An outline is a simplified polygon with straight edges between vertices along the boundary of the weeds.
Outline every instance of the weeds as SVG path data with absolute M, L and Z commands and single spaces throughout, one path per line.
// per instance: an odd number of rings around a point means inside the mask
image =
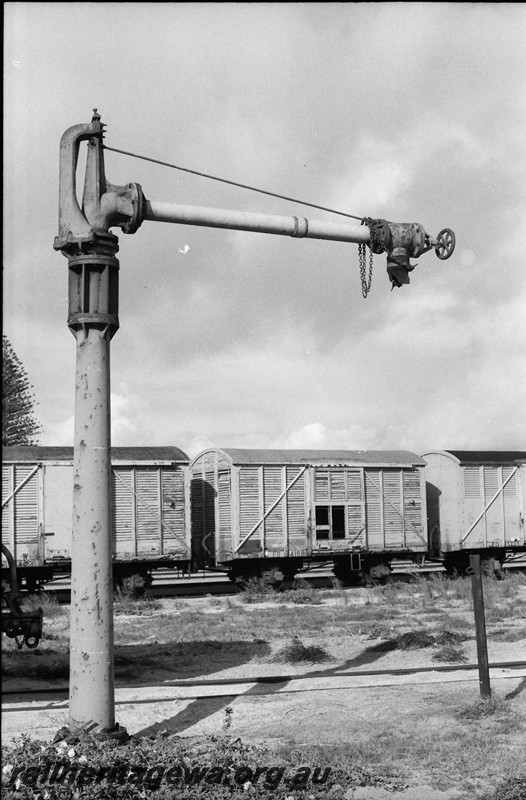
M 440 623 L 444 629 L 455 631 L 463 631 L 472 630 L 474 626 L 473 618 L 469 619 L 460 616 L 442 612 L 440 618 Z
M 423 631 L 410 631 L 399 636 L 397 640 L 397 647 L 402 650 L 413 649 L 418 649 L 432 647 L 435 643 L 434 637 Z
M 364 636 L 367 640 L 384 639 L 389 639 L 392 635 L 392 629 L 386 625 L 373 624 L 373 625 L 362 627 L 359 628 L 358 633 Z
M 442 630 L 438 635 L 435 640 L 436 644 L 445 645 L 453 645 L 467 640 L 469 638 L 464 634 L 448 630 Z
M 278 595 L 279 600 L 283 602 L 291 602 L 294 604 L 304 604 L 321 605 L 323 601 L 321 594 L 317 589 L 309 584 L 304 580 L 300 578 L 295 581 L 293 589 L 282 593 Z
M 514 604 L 509 602 L 505 604 L 501 604 L 494 601 L 492 604 L 485 601 L 485 616 L 486 622 L 492 623 L 493 622 L 503 622 L 512 617 L 516 616 L 514 608 Z
M 453 650 L 449 650 L 446 648 L 453 648 L 456 643 L 462 641 L 466 638 L 460 634 L 453 633 L 448 631 L 442 631 L 438 636 L 434 636 L 424 631 L 419 630 L 406 632 L 395 638 L 388 638 L 379 644 L 367 649 L 374 652 L 383 651 L 387 651 L 396 649 L 403 650 L 412 650 L 430 648 L 441 644 L 444 652 L 453 654 Z M 445 659 L 439 658 L 439 660 L 449 660 Z
M 522 776 L 509 778 L 504 781 L 493 791 L 483 796 L 480 800 L 524 800 L 526 797 L 526 773 Z
M 115 593 L 114 600 L 114 614 L 123 614 L 137 616 L 149 615 L 158 610 L 162 609 L 162 602 L 147 596 L 141 597 L 136 597 L 118 587 Z
M 501 642 L 515 642 L 524 639 L 526 640 L 526 626 L 513 629 L 505 629 L 499 628 L 493 631 L 488 631 L 487 637 Z
M 16 678 L 22 675 L 26 678 L 36 680 L 61 679 L 69 677 L 69 653 L 58 652 L 52 649 L 45 651 L 37 649 L 22 652 L 14 651 L 9 654 L 5 653 L 2 662 L 2 678 Z
M 452 644 L 447 644 L 431 656 L 433 660 L 445 663 L 465 663 L 469 660 L 462 649 Z
M 315 645 L 305 645 L 298 637 L 294 637 L 291 643 L 287 645 L 280 650 L 272 657 L 272 661 L 287 663 L 319 663 L 333 660 L 327 651 L 322 647 Z
M 272 601 L 277 601 L 278 594 L 277 590 L 255 578 L 251 578 L 243 585 L 243 590 L 239 596 L 240 600 L 244 603 L 258 603 Z
M 457 715 L 459 719 L 466 720 L 479 720 L 491 716 L 504 716 L 513 713 L 510 704 L 503 698 L 493 693 L 488 699 L 480 698 L 474 702 L 463 706 L 458 710 Z
M 384 622 L 387 620 L 400 617 L 402 615 L 400 610 L 388 608 L 384 606 L 380 606 L 375 604 L 376 605 L 355 606 L 350 608 L 351 618 L 354 622 L 359 621 Z
M 407 604 L 409 598 L 413 593 L 412 587 L 409 584 L 400 582 L 401 583 L 388 583 L 381 587 L 379 587 L 379 594 L 383 601 L 390 607 L 398 605 L 403 605 Z
M 224 714 L 222 726 L 223 732 L 225 732 L 231 728 L 232 720 L 233 710 L 231 706 L 227 706 L 224 710 Z
M 292 589 L 281 591 L 260 581 L 259 579 L 253 578 L 246 582 L 243 592 L 239 595 L 242 602 L 248 604 L 267 602 L 282 604 L 290 603 L 300 605 L 321 605 L 323 602 L 322 595 L 319 591 L 304 580 L 300 578 L 295 581 Z
M 59 605 L 56 595 L 49 593 L 42 593 L 24 597 L 20 604 L 23 610 L 31 612 L 38 611 L 40 608 L 43 612 L 44 618 L 54 618 L 63 615 L 66 611 L 65 607 Z
M 318 593 L 325 605 L 310 602 L 315 590 L 302 585 L 284 593 L 258 586 L 248 590 L 255 597 L 246 601 L 245 593 L 223 600 L 224 613 L 218 613 L 219 600 L 183 603 L 178 599 L 155 604 L 150 600 L 116 601 L 116 665 L 117 680 L 165 678 L 202 676 L 240 667 L 249 662 L 269 663 L 273 647 L 285 645 L 271 660 L 306 666 L 331 661 L 332 653 L 340 659 L 340 645 L 357 633 L 380 641 L 371 643 L 379 654 L 407 650 L 404 662 L 418 665 L 435 661 L 453 664 L 466 660 L 461 649 L 473 626 L 470 579 L 432 579 L 365 590 L 344 589 L 335 583 L 331 606 L 329 593 Z M 392 698 L 394 689 L 377 696 L 387 704 L 384 715 L 381 701 L 374 705 L 374 715 L 358 704 L 346 709 L 347 745 L 315 746 L 296 745 L 295 752 L 265 755 L 229 737 L 241 720 L 236 718 L 236 705 L 226 707 L 219 716 L 216 737 L 168 737 L 138 741 L 116 748 L 75 743 L 76 759 L 85 753 L 88 765 L 121 763 L 149 765 L 163 763 L 247 765 L 259 757 L 262 764 L 324 763 L 334 769 L 326 785 L 293 793 L 283 782 L 276 791 L 264 791 L 261 780 L 256 787 L 236 787 L 229 799 L 258 797 L 262 800 L 284 800 L 288 798 L 344 798 L 351 787 L 372 786 L 401 791 L 411 778 L 463 789 L 475 800 L 483 789 L 511 776 L 483 800 L 524 800 L 525 782 L 519 756 L 524 726 L 519 685 L 506 702 L 494 696 L 488 701 L 476 701 L 459 708 L 467 693 L 450 685 L 437 712 L 419 704 L 418 692 Z M 63 632 L 62 643 L 46 642 L 46 634 L 39 649 L 20 654 L 8 650 L 4 665 L 9 676 L 65 678 L 68 672 L 67 636 L 68 610 L 55 604 L 58 614 L 48 614 L 47 629 L 53 637 Z M 503 607 L 516 621 L 526 582 L 516 575 L 501 581 L 484 578 L 486 609 L 495 609 L 497 630 L 488 634 L 494 641 L 518 641 L 526 636 L 525 623 L 501 625 Z M 113 800 L 119 796 L 134 800 L 146 796 L 152 800 L 169 800 L 171 787 L 150 790 L 129 784 L 97 785 L 83 788 L 85 800 Z M 39 763 L 56 757 L 57 749 L 41 745 L 20 747 L 4 756 L 4 764 Z M 224 800 L 223 787 L 203 783 L 180 795 L 187 800 Z M 8 787 L 4 800 L 33 799 L 32 790 L 23 786 L 19 791 Z M 328 652 L 319 639 L 320 631 L 335 637 Z M 58 787 L 51 786 L 48 800 L 59 800 Z M 305 727 L 299 727 L 296 735 L 309 739 Z M 405 698 L 411 697 L 412 711 L 402 706 Z M 350 646 L 364 648 L 355 635 Z M 431 621 L 429 609 L 442 609 Z M 466 777 L 477 775 L 476 785 Z M 266 601 L 265 606 L 245 606 Z M 354 729 L 348 721 L 356 716 Z M 398 716 L 393 726 L 393 710 Z
M 349 593 L 345 588 L 343 584 L 338 578 L 334 576 L 331 580 L 333 589 L 337 596 L 344 606 L 347 606 L 349 602 Z
M 507 570 L 499 577 L 484 575 L 484 591 L 485 597 L 490 603 L 494 602 L 499 602 L 505 599 L 515 598 L 519 592 L 526 587 L 526 576 L 518 571 L 514 572 Z
M 99 742 L 88 734 L 56 745 L 47 744 L 24 737 L 3 750 L 4 779 L 3 800 L 35 800 L 40 797 L 56 800 L 80 796 L 86 800 L 117 800 L 120 796 L 130 800 L 170 800 L 176 796 L 189 800 L 236 800 L 258 797 L 262 800 L 284 800 L 288 798 L 307 798 L 319 800 L 349 796 L 357 786 L 385 787 L 391 791 L 404 788 L 405 783 L 394 777 L 386 777 L 377 770 L 354 764 L 352 760 L 328 748 L 311 747 L 304 753 L 301 748 L 272 751 L 263 745 L 245 743 L 228 735 L 229 722 L 220 735 L 187 740 L 169 736 L 162 732 L 154 739 L 131 740 L 117 747 L 108 742 Z M 89 778 L 78 786 L 63 785 L 55 776 L 60 772 L 74 774 L 82 768 Z M 43 779 L 37 788 L 31 773 Z M 227 707 L 225 719 L 230 719 Z

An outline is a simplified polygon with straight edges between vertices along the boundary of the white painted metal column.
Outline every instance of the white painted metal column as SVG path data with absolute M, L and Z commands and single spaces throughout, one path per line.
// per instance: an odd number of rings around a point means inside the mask
M 83 326 L 75 332 L 77 357 L 76 361 L 73 519 L 74 533 L 71 546 L 72 574 L 70 653 L 70 723 L 74 728 L 92 721 L 103 729 L 111 729 L 115 726 L 114 705 L 113 638 L 113 604 L 110 473 L 110 337 L 107 329 Z

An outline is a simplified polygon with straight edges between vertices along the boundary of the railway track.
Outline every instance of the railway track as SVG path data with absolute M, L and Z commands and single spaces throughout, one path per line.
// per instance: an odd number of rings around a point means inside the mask
M 129 686 L 116 686 L 117 704 L 162 702 L 178 699 L 193 699 L 211 697 L 230 697 L 234 694 L 243 693 L 256 686 L 263 687 L 268 686 L 269 693 L 281 692 L 313 691 L 324 689 L 368 688 L 403 683 L 449 682 L 455 678 L 460 681 L 473 678 L 462 674 L 478 672 L 478 664 L 457 664 L 426 667 L 344 671 L 327 676 L 308 674 L 281 675 L 189 680 L 166 680 L 159 686 L 146 683 Z M 1 692 L 4 698 L 11 698 L 2 704 L 2 713 L 14 713 L 22 711 L 46 711 L 67 708 L 69 687 L 65 685 L 60 687 L 18 689 Z M 526 680 L 526 660 L 489 663 L 493 677 Z M 132 696 L 128 699 L 124 696 L 127 692 Z M 38 708 L 35 703 L 45 704 Z
M 176 576 L 171 569 L 155 571 L 153 585 L 148 589 L 149 596 L 154 598 L 216 596 L 236 595 L 241 590 L 222 573 L 204 572 L 188 577 Z M 439 564 L 433 563 L 417 566 L 411 561 L 399 561 L 394 565 L 390 580 L 394 582 L 407 580 L 415 576 L 430 576 L 436 574 L 444 574 L 444 568 Z M 329 589 L 333 588 L 334 575 L 331 568 L 324 565 L 299 573 L 295 576 L 314 588 Z M 43 592 L 53 594 L 60 604 L 70 604 L 70 578 L 64 577 L 48 583 Z M 503 565 L 506 569 L 512 571 L 518 570 L 526 572 L 526 557 L 511 560 Z
M 184 597 L 197 597 L 209 595 L 222 596 L 239 594 L 240 588 L 234 584 L 222 574 L 212 574 L 187 578 L 174 577 L 169 570 L 160 570 L 154 578 L 154 583 L 148 590 L 148 596 L 155 598 Z M 331 570 L 325 569 L 321 570 L 314 570 L 295 576 L 314 588 L 325 589 L 333 588 L 334 575 Z M 44 592 L 53 594 L 61 604 L 70 604 L 70 580 L 61 579 L 46 585 Z M 430 570 L 426 574 L 443 570 L 439 569 Z

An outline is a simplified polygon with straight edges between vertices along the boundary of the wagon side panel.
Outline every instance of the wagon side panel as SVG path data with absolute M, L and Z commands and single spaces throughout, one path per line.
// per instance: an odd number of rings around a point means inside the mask
M 124 559 L 137 556 L 136 524 L 135 511 L 135 471 L 130 467 L 117 466 L 112 469 L 111 479 L 112 483 L 112 547 L 113 555 L 119 559 Z
M 64 462 L 65 463 L 46 464 L 42 467 L 43 475 L 43 500 L 42 527 L 44 551 L 46 560 L 57 559 L 70 560 L 73 517 L 73 493 L 74 469 L 72 463 Z
M 415 468 L 366 468 L 364 472 L 366 535 L 364 545 L 365 549 L 376 552 L 402 553 L 406 551 L 417 552 L 426 552 L 428 547 L 426 533 L 426 501 L 423 485 L 423 475 L 421 469 Z
M 261 508 L 263 504 L 262 489 L 262 466 L 243 465 L 239 467 L 237 475 L 238 479 L 238 489 L 239 540 L 236 544 L 239 556 L 261 556 L 263 552 L 263 533 Z
M 468 549 L 503 548 L 521 540 L 521 466 L 484 464 L 482 465 L 468 465 L 463 468 L 465 497 L 464 504 L 465 512 L 463 540 L 463 546 Z
M 381 551 L 385 549 L 385 532 L 383 523 L 384 507 L 383 484 L 383 474 L 381 469 L 364 469 L 365 503 L 365 525 L 366 523 L 364 548 L 367 550 L 374 551 Z
M 286 507 L 286 520 L 287 554 L 291 556 L 300 556 L 308 554 L 311 550 L 307 496 L 307 490 L 308 470 L 297 466 L 287 466 L 285 475 L 287 489 L 285 497 Z
M 186 468 L 178 466 L 161 467 L 161 517 L 162 523 L 161 556 L 188 559 L 190 546 L 189 527 L 187 523 L 187 503 L 185 490 L 186 486 Z
M 504 488 L 504 513 L 506 541 L 509 546 L 517 546 L 526 547 L 526 465 L 523 464 L 518 467 L 516 474 Z M 512 467 L 506 467 L 505 478 Z
M 263 469 L 263 482 L 264 504 L 263 508 L 264 518 L 263 524 L 264 528 L 264 549 L 266 554 L 282 556 L 286 554 L 286 544 L 288 536 L 287 500 L 284 495 L 286 487 L 286 468 L 280 465 L 274 466 L 265 465 Z
M 2 464 L 2 544 L 7 547 L 16 560 L 16 539 L 15 534 L 16 530 L 15 507 L 13 500 L 14 482 L 14 465 L 8 464 Z
M 232 557 L 233 543 L 234 508 L 232 486 L 232 472 L 229 465 L 223 459 L 218 463 L 217 482 L 218 529 L 217 539 L 218 545 L 217 549 L 221 560 Z
M 39 565 L 42 561 L 42 536 L 43 530 L 41 493 L 42 495 L 42 471 L 37 464 L 3 464 L 2 501 L 2 543 L 7 546 L 17 563 L 28 565 Z
M 425 486 L 425 476 L 423 467 L 403 470 L 402 475 L 403 509 L 404 533 L 403 548 L 420 552 L 426 552 L 428 547 L 427 540 L 427 508 Z

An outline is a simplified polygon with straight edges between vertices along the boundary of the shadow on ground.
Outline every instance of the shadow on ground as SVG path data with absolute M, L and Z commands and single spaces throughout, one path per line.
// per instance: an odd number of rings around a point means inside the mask
M 270 655 L 271 648 L 269 643 L 261 640 L 247 641 L 220 641 L 209 640 L 163 644 L 153 643 L 149 644 L 117 645 L 114 650 L 115 686 L 155 685 L 169 679 L 201 678 L 209 674 L 240 666 L 255 658 L 264 659 Z M 33 680 L 65 683 L 69 677 L 69 652 L 57 652 L 53 650 L 11 651 L 2 653 L 2 680 L 14 680 L 29 688 Z
M 235 682 L 228 679 L 223 681 L 219 679 L 213 683 L 232 686 L 232 693 L 222 695 L 197 698 L 182 711 L 172 717 L 162 720 L 135 733 L 134 738 L 144 737 L 154 735 L 162 731 L 166 731 L 170 734 L 178 734 L 219 711 L 224 710 L 237 698 L 258 695 L 266 695 L 273 694 L 283 689 L 292 680 L 299 677 L 298 675 L 284 675 L 256 679 L 247 677 L 247 682 L 257 680 L 256 684 L 247 691 L 235 693 Z M 393 639 L 367 648 L 359 655 L 342 663 L 321 670 L 317 669 L 300 675 L 302 679 L 327 677 L 345 674 L 351 669 L 373 663 L 378 660 L 386 653 L 396 648 L 397 644 Z
M 221 641 L 207 640 L 205 641 L 179 642 L 171 644 L 157 644 L 117 646 L 115 650 L 115 673 L 116 685 L 124 684 L 128 686 L 147 683 L 156 684 L 165 680 L 196 678 L 242 665 L 255 658 L 262 659 L 270 655 L 271 647 L 269 643 L 261 640 L 247 641 Z

